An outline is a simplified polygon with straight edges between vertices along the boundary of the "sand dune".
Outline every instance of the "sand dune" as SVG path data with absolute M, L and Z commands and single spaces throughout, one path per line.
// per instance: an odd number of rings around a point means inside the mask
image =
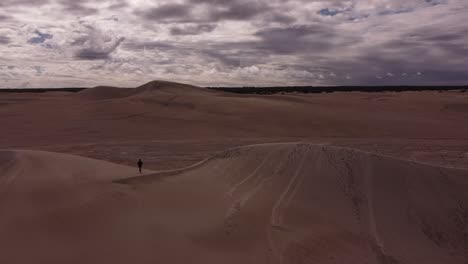
M 222 92 L 218 92 L 186 84 L 177 83 L 165 81 L 153 81 L 132 89 L 126 88 L 121 88 L 105 86 L 100 86 L 82 91 L 76 94 L 75 96 L 81 98 L 95 100 L 103 100 L 119 98 L 127 98 L 131 97 L 136 98 L 149 97 L 154 96 L 158 97 L 166 95 L 181 95 L 188 96 L 196 94 L 196 95 L 200 96 L 208 94 L 223 94 Z
M 468 256 L 467 222 L 468 216 L 468 171 L 430 166 L 332 146 L 290 143 L 255 145 L 230 149 L 190 168 L 137 176 L 134 168 L 73 156 L 42 152 L 24 151 L 0 151 L 0 196 L 0 247 L 4 249 L 0 257 L 1 263 L 297 263 L 466 263 Z
M 468 117 L 467 112 L 459 111 L 468 99 L 468 93 L 450 92 L 356 93 L 261 95 L 239 95 L 213 91 L 189 85 L 158 81 L 154 81 L 133 89 L 124 89 L 108 87 L 99 87 L 74 94 L 53 93 L 35 94 L 0 94 L 0 148 L 36 149 L 75 154 L 125 164 L 133 165 L 135 158 L 143 157 L 149 166 L 157 170 L 182 167 L 199 161 L 219 151 L 230 147 L 260 143 L 304 141 L 322 143 L 330 143 L 424 161 L 430 163 L 468 168 Z

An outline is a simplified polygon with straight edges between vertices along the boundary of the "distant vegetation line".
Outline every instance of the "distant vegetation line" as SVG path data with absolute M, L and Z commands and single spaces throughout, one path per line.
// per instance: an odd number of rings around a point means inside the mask
M 0 93 L 35 93 L 54 92 L 79 92 L 89 88 L 9 88 L 7 89 L 0 89 Z
M 233 93 L 244 94 L 266 94 L 289 93 L 322 93 L 345 92 L 394 92 L 417 91 L 454 91 L 459 90 L 464 93 L 468 90 L 468 86 L 330 86 L 326 87 L 302 86 L 290 86 L 288 87 L 208 87 L 209 89 Z
M 267 94 L 290 93 L 322 93 L 345 92 L 367 92 L 371 93 L 378 92 L 394 92 L 417 91 L 457 91 L 465 92 L 468 90 L 468 86 L 326 86 L 328 87 L 321 86 L 317 87 L 311 86 L 286 86 L 284 87 L 204 87 L 209 89 L 214 90 L 240 94 Z M 0 93 L 33 93 L 56 92 L 67 92 L 76 93 L 90 88 L 13 88 L 6 89 L 0 89 Z

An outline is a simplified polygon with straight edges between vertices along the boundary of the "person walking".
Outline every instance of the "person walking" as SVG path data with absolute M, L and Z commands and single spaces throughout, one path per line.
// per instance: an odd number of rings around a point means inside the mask
M 137 164 L 139 168 L 139 172 L 142 173 L 142 169 L 143 163 L 141 159 L 139 159 L 137 163 Z

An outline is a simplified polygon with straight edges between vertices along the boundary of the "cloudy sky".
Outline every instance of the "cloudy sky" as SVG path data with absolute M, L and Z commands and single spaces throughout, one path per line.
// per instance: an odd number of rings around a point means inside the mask
M 0 0 L 0 87 L 60 87 L 104 85 L 135 86 L 151 80 L 159 79 L 183 82 L 204 86 L 283 85 L 417 85 L 468 84 L 468 0 L 213 0 L 101 0 Z

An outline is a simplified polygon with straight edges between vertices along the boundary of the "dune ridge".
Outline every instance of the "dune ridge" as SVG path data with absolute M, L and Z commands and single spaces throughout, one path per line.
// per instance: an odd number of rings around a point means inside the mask
M 466 263 L 468 255 L 468 233 L 466 229 L 468 217 L 467 170 L 437 167 L 326 145 L 315 145 L 303 143 L 281 143 L 245 146 L 224 151 L 192 167 L 137 176 L 134 168 L 62 154 L 30 151 L 0 151 L 1 188 L 12 173 L 20 173 L 4 192 L 0 207 L 3 216 L 0 220 L 0 247 L 11 249 L 0 256 L 0 261 L 7 263 L 26 263 L 31 260 L 52 263 L 127 263 L 131 261 L 142 263 L 166 262 L 177 263 L 454 263 Z M 18 162 L 22 162 L 21 172 L 15 169 Z M 63 175 L 63 167 L 68 167 L 68 172 Z
M 82 91 L 72 96 L 78 96 L 79 98 L 91 100 L 103 100 L 123 98 L 133 98 L 153 96 L 160 94 L 167 94 L 192 95 L 197 94 L 201 95 L 223 93 L 191 85 L 172 82 L 167 81 L 155 80 L 134 88 L 122 88 L 106 86 L 99 86 Z

